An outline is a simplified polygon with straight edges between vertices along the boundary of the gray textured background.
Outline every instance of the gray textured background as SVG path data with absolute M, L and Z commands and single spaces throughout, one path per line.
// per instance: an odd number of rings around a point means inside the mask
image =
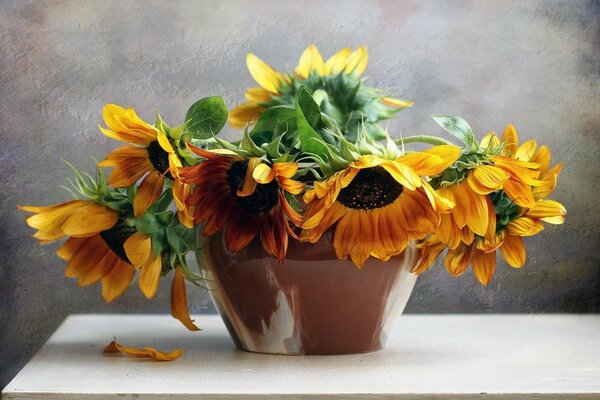
M 173 125 L 181 122 L 188 106 L 201 97 L 220 93 L 232 107 L 243 99 L 243 88 L 254 84 L 245 67 L 245 52 L 252 51 L 278 68 L 293 68 L 304 46 L 313 42 L 327 55 L 344 46 L 368 45 L 371 57 L 367 73 L 371 83 L 404 98 L 416 100 L 415 106 L 390 125 L 391 133 L 441 133 L 428 116 L 433 113 L 453 113 L 465 117 L 480 134 L 490 129 L 501 131 L 506 123 L 514 122 L 523 140 L 534 136 L 551 147 L 554 159 L 566 163 L 555 198 L 565 204 L 569 212 L 567 222 L 526 241 L 529 255 L 526 267 L 517 272 L 500 263 L 495 280 L 486 288 L 479 287 L 470 272 L 454 280 L 439 268 L 422 276 L 408 306 L 407 312 L 598 312 L 600 308 L 599 236 L 598 229 L 600 95 L 599 2 L 504 1 L 400 2 L 380 1 L 283 3 L 279 1 L 132 2 L 128 1 L 5 1 L 0 1 L 0 204 L 0 387 L 4 386 L 69 312 L 168 312 L 168 285 L 165 280 L 156 299 L 147 302 L 135 287 L 111 305 L 102 304 L 99 286 L 77 289 L 74 282 L 63 277 L 63 263 L 53 255 L 56 245 L 41 247 L 31 237 L 15 204 L 47 204 L 64 200 L 67 194 L 59 188 L 70 173 L 58 158 L 63 157 L 91 171 L 94 163 L 89 156 L 100 158 L 118 145 L 97 132 L 104 102 L 135 106 L 141 116 L 152 122 L 155 106 Z M 214 312 L 206 293 L 192 288 L 190 302 L 193 313 Z

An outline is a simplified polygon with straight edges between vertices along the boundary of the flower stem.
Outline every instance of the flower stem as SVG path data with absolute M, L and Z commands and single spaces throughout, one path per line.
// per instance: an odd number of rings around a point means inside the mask
M 438 137 L 426 135 L 413 135 L 415 136 L 410 136 L 402 138 L 397 140 L 396 143 L 400 145 L 402 144 L 417 143 L 424 143 L 434 145 L 451 145 L 452 143 L 444 139 Z

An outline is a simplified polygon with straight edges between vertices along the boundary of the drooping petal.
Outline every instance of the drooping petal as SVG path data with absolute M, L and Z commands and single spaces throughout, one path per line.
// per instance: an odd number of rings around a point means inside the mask
M 175 269 L 171 293 L 171 313 L 173 317 L 177 319 L 190 331 L 199 331 L 200 329 L 195 325 L 193 320 L 190 317 L 188 309 L 185 282 L 182 268 L 178 265 Z
M 141 267 L 141 271 L 139 279 L 139 285 L 140 289 L 147 299 L 152 299 L 157 291 L 161 273 L 161 267 L 162 263 L 160 254 L 152 259 L 151 259 L 144 265 Z
M 123 261 L 119 261 L 102 279 L 102 295 L 107 304 L 122 295 L 127 289 L 131 283 L 135 272 L 135 270 L 133 266 Z
M 116 224 L 119 216 L 118 212 L 110 209 L 100 204 L 90 203 L 76 210 L 63 224 L 62 229 L 65 234 L 72 237 L 82 237 L 95 235 L 102 231 L 109 229 Z
M 123 346 L 117 343 L 114 339 L 110 344 L 105 347 L 104 353 L 118 353 L 118 352 L 140 358 L 149 358 L 158 361 L 172 361 L 180 357 L 183 353 L 183 351 L 178 349 L 170 352 L 165 352 L 154 349 L 156 348 L 148 347 L 141 348 L 127 347 Z
M 501 254 L 505 260 L 511 267 L 518 268 L 522 267 L 525 263 L 526 259 L 526 253 L 524 243 L 521 237 L 516 235 L 506 234 L 502 246 L 498 249 L 500 249 Z
M 253 194 L 256 189 L 257 185 L 257 181 L 253 178 L 254 171 L 257 166 L 261 164 L 261 160 L 257 157 L 251 157 L 248 161 L 248 163 L 244 180 L 242 188 L 237 190 L 237 196 L 241 197 L 245 197 Z
M 129 260 L 136 268 L 140 268 L 148 262 L 152 254 L 151 238 L 142 232 L 135 232 L 124 242 L 123 247 Z
M 496 264 L 496 256 L 495 252 L 487 253 L 480 251 L 475 251 L 472 257 L 471 261 L 472 269 L 474 274 L 481 284 L 487 286 L 494 276 Z
M 135 217 L 139 217 L 146 212 L 149 207 L 156 202 L 161 195 L 164 183 L 164 179 L 156 172 L 152 172 L 145 177 L 138 189 L 135 196 L 133 205 Z

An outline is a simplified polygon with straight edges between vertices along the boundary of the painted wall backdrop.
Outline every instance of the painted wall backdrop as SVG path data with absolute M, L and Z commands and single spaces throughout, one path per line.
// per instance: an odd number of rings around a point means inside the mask
M 4 1 L 0 5 L 0 380 L 3 388 L 69 313 L 165 313 L 169 311 L 169 284 L 164 281 L 156 298 L 147 302 L 135 287 L 110 305 L 102 303 L 99 286 L 80 288 L 63 276 L 64 265 L 54 254 L 57 245 L 39 246 L 24 223 L 24 214 L 15 209 L 16 204 L 48 204 L 63 201 L 68 194 L 61 188 L 70 172 L 61 157 L 88 171 L 118 143 L 107 139 L 97 130 L 103 104 L 109 102 L 135 107 L 144 119 L 152 121 L 156 107 L 170 124 L 180 124 L 189 105 L 203 96 L 221 94 L 232 107 L 243 100 L 243 89 L 254 84 L 245 66 L 245 55 L 250 50 L 279 69 L 292 70 L 306 44 L 315 43 L 327 57 L 341 47 L 366 44 L 370 50 L 369 81 L 398 97 L 415 100 L 416 104 L 388 126 L 392 134 L 440 133 L 440 129 L 428 116 L 434 113 L 451 113 L 466 117 L 480 137 L 489 130 L 502 131 L 507 123 L 515 124 L 523 140 L 534 136 L 551 147 L 554 159 L 566 163 L 555 196 L 569 211 L 567 222 L 526 241 L 529 259 L 525 268 L 516 272 L 501 261 L 495 279 L 486 289 L 478 285 L 470 272 L 455 280 L 439 267 L 421 277 L 408 306 L 410 313 L 461 313 L 600 312 L 600 246 L 598 199 L 600 192 L 600 40 L 599 5 L 598 1 L 329 1 L 286 2 L 276 1 Z M 193 314 L 215 312 L 205 291 L 190 287 L 189 300 Z

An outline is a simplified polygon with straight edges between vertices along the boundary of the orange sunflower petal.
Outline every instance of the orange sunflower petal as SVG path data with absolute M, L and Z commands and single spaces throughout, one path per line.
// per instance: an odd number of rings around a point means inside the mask
M 146 298 L 151 299 L 153 298 L 157 290 L 161 274 L 161 269 L 162 265 L 161 256 L 159 255 L 149 260 L 146 264 L 141 267 L 141 271 L 139 279 L 139 285 L 140 289 Z
M 139 217 L 146 212 L 149 207 L 156 202 L 161 195 L 164 183 L 164 180 L 158 173 L 154 172 L 146 176 L 140 185 L 135 195 L 133 207 L 135 216 Z
M 524 243 L 521 237 L 516 235 L 506 234 L 502 246 L 499 248 L 502 256 L 509 265 L 515 268 L 520 268 L 525 264 L 526 258 L 526 253 Z
M 135 232 L 124 242 L 123 247 L 127 256 L 130 261 L 136 268 L 140 268 L 148 262 L 152 255 L 151 238 L 142 232 Z
M 119 216 L 118 212 L 110 209 L 103 205 L 94 203 L 90 203 L 76 210 L 64 223 L 62 229 L 65 234 L 72 237 L 82 237 L 95 235 L 100 232 L 108 229 L 115 225 Z
M 142 348 L 126 347 L 119 344 L 114 340 L 104 348 L 104 353 L 121 353 L 140 358 L 149 358 L 158 361 L 172 361 L 180 357 L 183 353 L 183 351 L 178 349 L 170 352 L 165 352 L 154 349 L 156 348 L 148 347 Z
M 102 279 L 102 295 L 107 304 L 122 295 L 127 289 L 131 283 L 135 272 L 135 270 L 133 266 L 123 261 L 118 261 L 106 275 Z
M 496 256 L 495 252 L 487 253 L 480 251 L 475 251 L 472 256 L 471 263 L 472 269 L 475 276 L 479 281 L 479 282 L 485 286 L 487 286 L 494 276 L 496 264 Z
M 182 268 L 178 265 L 175 269 L 171 293 L 171 313 L 173 317 L 177 319 L 190 331 L 199 331 L 200 329 L 194 323 L 189 314 L 186 295 L 185 281 Z

